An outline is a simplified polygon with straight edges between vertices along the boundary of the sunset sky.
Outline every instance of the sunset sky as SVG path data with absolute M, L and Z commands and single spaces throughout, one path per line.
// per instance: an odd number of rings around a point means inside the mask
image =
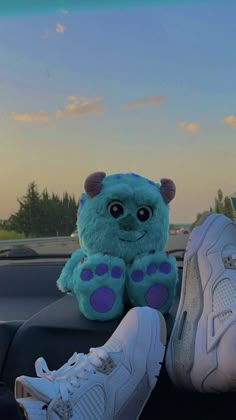
M 23 196 L 30 181 L 35 181 L 40 191 L 45 188 L 60 195 L 66 191 L 78 197 L 82 191 L 85 177 L 93 171 L 101 170 L 107 173 L 124 172 L 135 172 L 157 181 L 164 177 L 170 177 L 176 182 L 177 194 L 171 205 L 171 223 L 188 223 L 194 221 L 196 213 L 212 206 L 218 187 L 226 194 L 236 193 L 236 27 L 235 23 L 236 2 L 225 0 L 187 4 L 153 5 L 138 7 L 91 10 L 59 10 L 48 13 L 13 16 L 7 15 L 0 17 L 0 180 L 0 219 L 5 219 L 18 209 L 17 198 Z

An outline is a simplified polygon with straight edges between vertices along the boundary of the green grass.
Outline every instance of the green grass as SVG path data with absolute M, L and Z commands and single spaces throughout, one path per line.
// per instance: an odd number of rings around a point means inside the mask
M 14 231 L 0 230 L 0 240 L 9 240 L 20 239 L 24 239 L 25 237 L 26 236 L 22 233 L 18 233 Z

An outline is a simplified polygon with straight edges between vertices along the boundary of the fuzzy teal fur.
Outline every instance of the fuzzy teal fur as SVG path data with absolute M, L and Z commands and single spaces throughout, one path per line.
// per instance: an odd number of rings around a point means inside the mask
M 69 290 L 76 296 L 81 311 L 87 318 L 103 321 L 115 318 L 120 315 L 123 309 L 124 294 L 134 306 L 151 306 L 165 313 L 170 309 L 174 299 L 177 276 L 175 259 L 163 252 L 168 237 L 169 215 L 169 205 L 164 201 L 160 188 L 160 184 L 149 180 L 139 175 L 129 173 L 105 176 L 102 180 L 101 190 L 91 198 L 86 192 L 82 194 L 78 211 L 77 225 L 81 248 L 75 252 L 65 266 L 57 283 L 60 290 L 65 291 Z

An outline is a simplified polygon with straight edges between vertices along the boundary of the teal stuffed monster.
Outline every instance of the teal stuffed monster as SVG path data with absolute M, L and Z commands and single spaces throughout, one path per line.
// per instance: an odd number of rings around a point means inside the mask
M 175 258 L 169 255 L 163 251 L 168 237 L 169 215 L 169 202 L 175 197 L 175 186 L 172 180 L 162 179 L 160 184 L 133 173 L 107 175 L 101 171 L 89 175 L 85 182 L 85 190 L 80 199 L 77 222 L 80 244 L 80 248 L 74 252 L 66 264 L 57 282 L 60 291 L 70 291 L 76 296 L 81 311 L 87 319 L 103 321 L 113 319 L 122 314 L 125 298 L 134 306 L 149 306 L 166 313 L 172 305 L 175 294 L 177 275 Z

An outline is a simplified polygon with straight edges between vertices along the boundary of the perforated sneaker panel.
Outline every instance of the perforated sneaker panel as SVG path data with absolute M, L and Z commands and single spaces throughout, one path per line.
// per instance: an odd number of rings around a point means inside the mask
M 232 311 L 228 310 L 228 311 L 224 309 L 228 307 L 228 306 L 236 302 L 236 286 L 235 282 L 231 279 L 227 278 L 224 278 L 218 283 L 214 289 L 213 294 L 213 309 L 212 307 L 213 312 L 219 312 L 219 316 L 215 319 L 217 319 L 222 322 L 223 322 L 231 316 L 232 312 Z

